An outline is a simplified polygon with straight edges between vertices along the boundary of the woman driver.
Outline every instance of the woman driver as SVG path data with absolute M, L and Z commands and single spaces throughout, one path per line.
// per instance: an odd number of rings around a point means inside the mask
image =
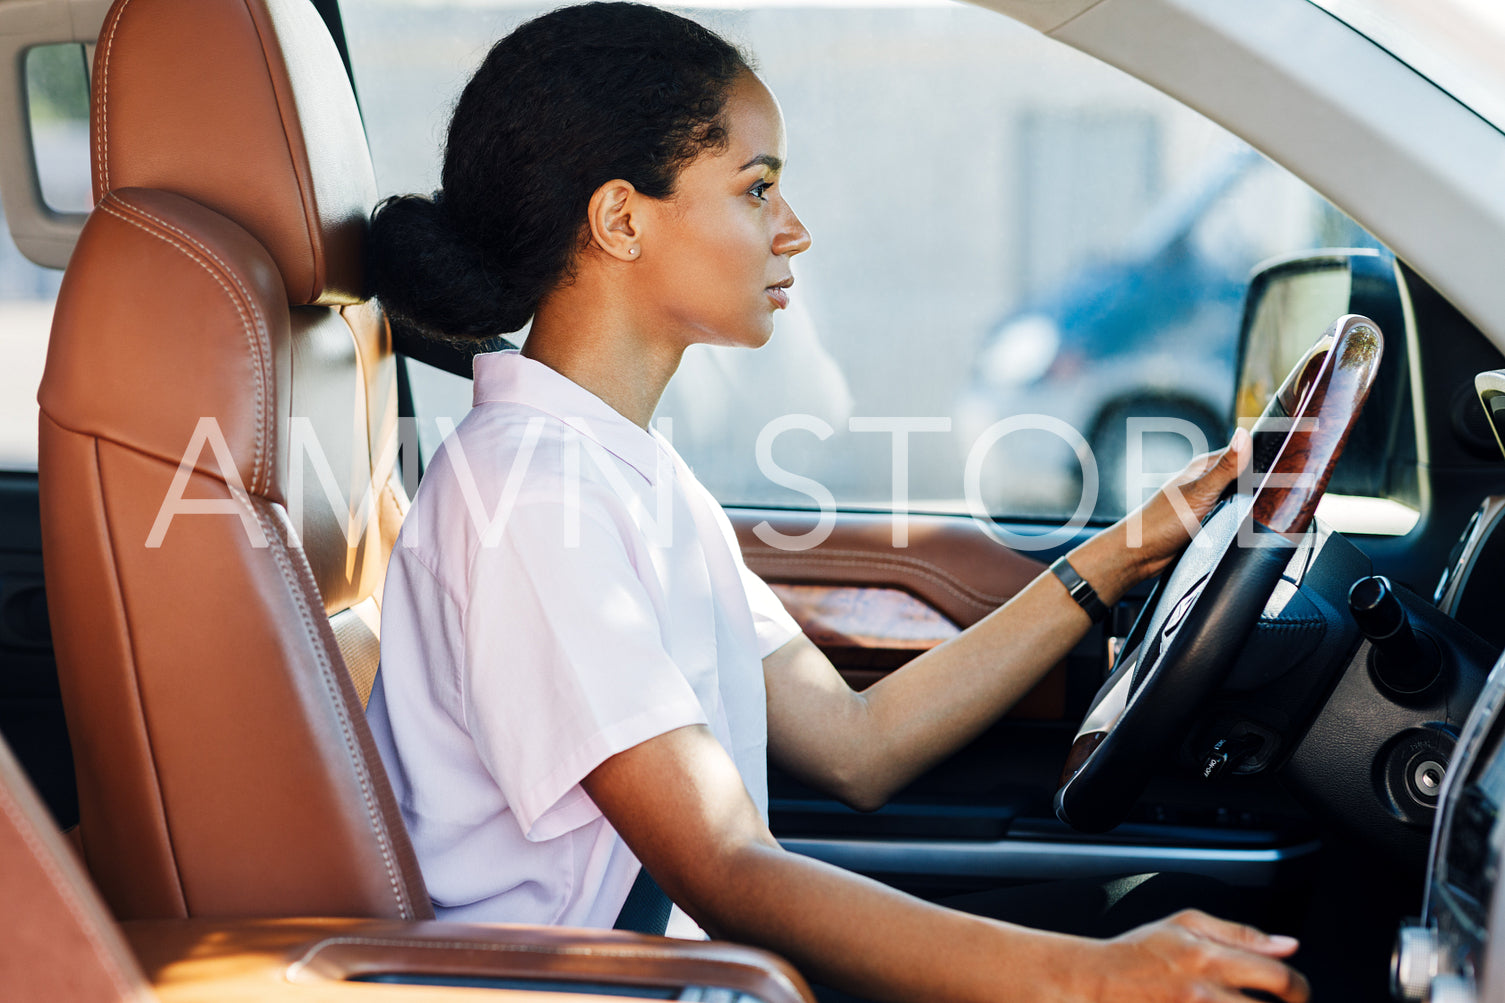
M 824 983 L 881 1000 L 1233 1000 L 1246 987 L 1304 1001 L 1305 981 L 1280 961 L 1296 943 L 1189 911 L 1105 941 L 1051 933 L 942 908 L 780 848 L 766 826 L 766 758 L 857 808 L 871 808 L 980 733 L 1082 638 L 1090 618 L 1047 573 L 991 616 L 862 693 L 854 693 L 742 561 L 725 514 L 648 420 L 688 344 L 762 346 L 790 293 L 791 260 L 811 238 L 780 192 L 786 144 L 779 105 L 734 47 L 695 23 L 653 7 L 614 3 L 565 8 L 525 24 L 497 44 L 462 94 L 449 130 L 440 194 L 387 200 L 374 213 L 370 267 L 372 290 L 392 317 L 441 338 L 473 339 L 532 325 L 523 351 L 476 357 L 473 408 L 427 470 L 392 557 L 384 594 L 382 664 L 368 712 L 441 918 L 611 927 L 644 865 L 678 906 L 709 932 L 775 950 Z M 1144 546 L 1129 548 L 1126 522 L 1107 529 L 1068 556 L 1106 603 L 1165 565 L 1188 538 L 1165 487 L 1144 508 Z M 1248 452 L 1242 434 L 1222 453 L 1192 461 L 1178 488 L 1198 516 L 1208 510 Z

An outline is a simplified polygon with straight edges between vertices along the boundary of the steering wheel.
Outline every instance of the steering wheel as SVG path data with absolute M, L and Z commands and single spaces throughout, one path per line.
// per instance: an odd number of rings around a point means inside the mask
M 1251 469 L 1259 484 L 1252 494 L 1236 490 L 1208 514 L 1198 535 L 1160 578 L 1113 672 L 1096 695 L 1070 749 L 1054 803 L 1057 817 L 1080 832 L 1102 832 L 1122 821 L 1144 788 L 1157 761 L 1184 737 L 1196 711 L 1219 689 L 1313 520 L 1315 510 L 1377 374 L 1384 344 L 1378 325 L 1363 316 L 1346 315 L 1336 320 L 1289 374 L 1251 431 L 1254 447 Z

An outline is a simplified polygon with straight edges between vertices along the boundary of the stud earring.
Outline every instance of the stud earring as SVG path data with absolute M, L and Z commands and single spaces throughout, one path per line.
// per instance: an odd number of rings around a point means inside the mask
M 639 251 L 639 247 L 635 246 L 630 247 L 628 252 L 630 256 L 636 256 Z

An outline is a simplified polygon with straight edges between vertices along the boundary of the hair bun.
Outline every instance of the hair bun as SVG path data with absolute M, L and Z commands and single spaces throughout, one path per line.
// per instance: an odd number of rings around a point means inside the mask
M 483 251 L 460 234 L 451 221 L 438 192 L 433 198 L 417 195 L 389 196 L 373 210 L 366 251 L 366 294 L 377 299 L 390 318 L 431 338 L 468 341 L 518 330 L 529 320 L 535 304 L 521 302 Z
M 594 191 L 611 179 L 625 179 L 643 196 L 660 200 L 672 197 L 680 170 L 705 151 L 725 149 L 728 134 L 722 115 L 733 82 L 749 68 L 746 58 L 725 40 L 688 18 L 644 4 L 618 2 L 569 5 L 527 21 L 495 44 L 460 94 L 447 132 L 439 193 L 432 198 L 410 195 L 385 199 L 373 212 L 366 285 L 396 323 L 431 338 L 469 342 L 516 331 L 526 324 L 545 297 L 569 281 L 590 236 L 586 218 Z

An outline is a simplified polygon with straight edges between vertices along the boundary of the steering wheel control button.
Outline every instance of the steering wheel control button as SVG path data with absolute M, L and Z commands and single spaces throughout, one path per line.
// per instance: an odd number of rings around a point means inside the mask
M 1440 949 L 1436 930 L 1429 927 L 1402 926 L 1398 933 L 1391 966 L 1391 993 L 1399 1001 L 1423 1001 L 1427 999 L 1439 967 Z
M 1370 576 L 1359 580 L 1351 587 L 1348 599 L 1350 610 L 1358 627 L 1372 645 L 1372 663 L 1377 681 L 1386 689 L 1397 695 L 1414 695 L 1426 690 L 1439 676 L 1439 656 L 1431 643 L 1414 632 L 1389 580 L 1382 576 Z
M 1219 739 L 1204 758 L 1199 772 L 1204 780 L 1213 780 L 1228 772 L 1237 770 L 1238 766 L 1252 757 L 1263 746 L 1263 741 L 1258 735 L 1247 733 Z

